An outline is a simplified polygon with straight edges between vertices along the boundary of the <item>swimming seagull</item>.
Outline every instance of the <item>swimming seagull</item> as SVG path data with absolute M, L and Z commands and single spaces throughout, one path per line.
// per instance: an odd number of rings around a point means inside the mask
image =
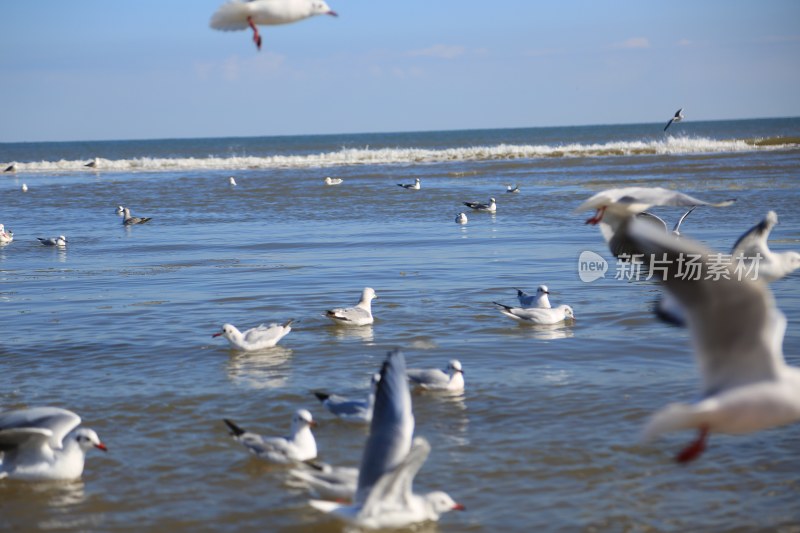
M 531 308 L 529 307 L 542 308 L 550 308 L 552 307 L 549 301 L 549 297 L 550 291 L 546 285 L 540 285 L 537 289 L 536 294 L 529 294 L 517 288 L 517 297 L 519 302 L 522 307 Z
M 15 162 L 13 162 L 4 169 L 4 172 L 16 172 L 18 168 L 17 163 Z
M 467 224 L 468 220 L 468 219 L 465 213 L 461 212 L 460 211 L 455 218 L 455 222 L 462 225 Z
M 257 25 L 279 25 L 299 21 L 312 16 L 324 14 L 338 16 L 323 0 L 249 0 L 245 2 L 237 0 L 230 0 L 221 6 L 212 16 L 210 23 L 211 28 L 224 31 L 231 31 L 246 30 L 248 26 L 253 30 L 253 40 L 259 50 L 261 49 L 262 40 Z
M 568 305 L 560 305 L 554 308 L 525 308 L 508 306 L 497 302 L 492 303 L 498 307 L 500 312 L 509 317 L 516 320 L 537 325 L 550 325 L 560 323 L 569 320 L 575 320 L 573 309 Z
M 463 204 L 477 211 L 489 212 L 496 213 L 496 202 L 495 198 L 490 198 L 489 203 L 469 202 L 463 202 Z
M 116 214 L 120 216 L 124 216 L 124 206 L 120 205 L 118 205 L 116 209 Z
M 288 464 L 316 459 L 317 453 L 317 448 L 315 439 L 311 430 L 312 426 L 316 425 L 310 412 L 304 409 L 300 409 L 293 415 L 290 435 L 285 437 L 266 437 L 246 431 L 227 418 L 223 420 L 228 427 L 233 438 L 256 456 L 269 462 L 281 464 Z
M 776 307 L 773 297 L 765 282 L 736 275 L 734 265 L 728 265 L 724 276 L 708 276 L 720 266 L 713 259 L 716 254 L 692 241 L 675 239 L 635 220 L 627 229 L 630 238 L 643 252 L 665 260 L 666 272 L 656 277 L 678 301 L 687 314 L 696 359 L 703 381 L 702 399 L 692 404 L 673 403 L 660 410 L 650 419 L 643 432 L 644 441 L 650 441 L 667 432 L 689 429 L 698 429 L 698 438 L 675 457 L 680 462 L 690 461 L 703 453 L 709 433 L 745 434 L 791 423 L 800 420 L 800 369 L 786 365 L 782 350 L 787 318 Z M 700 256 L 700 276 L 687 276 L 681 271 L 682 258 L 687 256 Z
M 682 109 L 683 108 L 679 109 L 669 121 L 664 128 L 665 132 L 673 122 L 680 122 L 684 117 L 682 113 Z
M 107 452 L 106 447 L 99 439 L 95 431 L 87 428 L 78 428 L 82 418 L 73 412 L 65 409 L 53 407 L 35 407 L 4 412 L 0 413 L 0 479 L 6 478 L 34 481 L 49 480 L 70 480 L 79 478 L 83 472 L 86 452 L 94 447 Z
M 410 190 L 420 190 L 421 186 L 420 185 L 420 180 L 419 178 L 415 178 L 415 183 L 411 184 L 406 184 L 398 183 L 397 185 L 403 188 Z
M 99 160 L 99 158 L 94 158 L 93 160 L 84 165 L 85 167 L 94 168 L 98 168 L 100 163 Z
M 68 241 L 64 235 L 59 236 L 54 238 L 37 238 L 42 245 L 49 246 L 57 246 L 62 247 L 66 246 Z
M 262 324 L 256 327 L 241 332 L 234 326 L 230 324 L 224 324 L 221 331 L 212 335 L 212 338 L 222 336 L 229 342 L 231 347 L 237 350 L 244 351 L 256 351 L 273 347 L 292 330 L 291 326 L 293 318 L 281 325 L 273 323 L 269 325 Z
M 625 255 L 634 255 L 636 247 L 627 240 L 627 232 L 621 231 L 631 220 L 635 216 L 653 206 L 665 206 L 688 207 L 700 205 L 707 205 L 715 207 L 722 207 L 731 205 L 735 200 L 730 200 L 714 203 L 704 201 L 680 192 L 662 188 L 627 187 L 605 190 L 597 193 L 576 208 L 574 212 L 580 212 L 589 209 L 596 209 L 596 214 L 586 220 L 586 224 L 599 225 L 602 234 L 609 246 L 610 252 L 616 256 Z
M 368 325 L 374 322 L 373 316 L 371 310 L 371 301 L 378 296 L 372 288 L 367 287 L 363 289 L 360 301 L 354 307 L 346 308 L 338 308 L 326 311 L 326 316 L 335 322 L 340 324 L 356 326 Z
M 130 209 L 124 206 L 123 211 L 124 216 L 122 224 L 126 226 L 134 225 L 143 224 L 151 220 L 151 217 L 132 217 L 130 214 Z
M 370 390 L 366 400 L 359 400 L 349 399 L 339 395 L 320 392 L 314 392 L 315 395 L 326 409 L 333 414 L 344 421 L 370 424 L 372 417 L 377 385 L 380 380 L 380 374 L 376 373 L 371 377 Z
M 0 244 L 7 244 L 13 241 L 13 232 L 10 230 L 6 231 L 4 225 L 0 223 Z
M 410 382 L 421 389 L 456 392 L 463 391 L 465 386 L 464 375 L 460 361 L 454 359 L 449 361 L 447 367 L 443 370 L 437 368 L 429 369 L 417 369 L 411 368 L 406 371 Z
M 744 233 L 736 242 L 731 253 L 734 263 L 740 258 L 749 260 L 749 262 L 757 262 L 758 277 L 768 282 L 775 281 L 784 277 L 800 267 L 800 253 L 793 251 L 775 253 L 770 250 L 767 241 L 772 230 L 778 222 L 776 211 L 769 211 L 764 219 Z
M 28 191 L 28 187 L 25 182 L 24 184 L 23 182 L 21 189 L 21 190 L 23 193 Z
M 338 178 L 326 177 L 324 180 L 325 185 L 338 185 L 342 183 L 344 179 Z
M 230 186 L 233 187 L 237 186 L 237 184 L 235 178 L 232 176 L 230 176 L 228 180 Z
M 507 193 L 519 193 L 520 191 L 518 184 L 512 185 L 509 184 L 505 186 L 507 187 L 506 192 Z

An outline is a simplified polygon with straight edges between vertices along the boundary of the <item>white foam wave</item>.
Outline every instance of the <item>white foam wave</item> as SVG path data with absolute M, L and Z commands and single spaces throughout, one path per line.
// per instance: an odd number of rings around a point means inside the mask
M 306 168 L 343 166 L 429 163 L 463 161 L 529 159 L 563 157 L 605 157 L 639 155 L 688 154 L 736 152 L 775 149 L 782 146 L 758 147 L 744 140 L 718 140 L 706 138 L 668 137 L 662 140 L 623 141 L 593 144 L 533 145 L 520 145 L 502 144 L 491 146 L 476 146 L 439 149 L 411 148 L 344 148 L 337 151 L 303 155 L 243 156 L 194 158 L 151 158 L 147 157 L 118 160 L 99 158 L 97 168 L 86 168 L 86 160 L 66 160 L 17 163 L 17 172 L 113 171 L 124 172 L 149 171 L 265 169 L 272 168 Z

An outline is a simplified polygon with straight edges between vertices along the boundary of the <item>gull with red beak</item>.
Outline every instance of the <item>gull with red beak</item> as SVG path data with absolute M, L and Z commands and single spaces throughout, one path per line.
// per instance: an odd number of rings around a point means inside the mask
M 322 0 L 231 0 L 222 5 L 213 15 L 210 22 L 210 28 L 225 31 L 246 30 L 249 26 L 253 31 L 253 40 L 259 50 L 261 49 L 262 40 L 257 25 L 277 25 L 295 22 L 317 15 L 324 15 L 339 16 Z
M 234 326 L 230 324 L 224 324 L 221 331 L 212 335 L 212 338 L 223 336 L 230 343 L 231 348 L 241 351 L 256 351 L 273 347 L 292 330 L 291 325 L 295 319 L 291 319 L 281 325 L 275 323 L 268 325 L 263 324 L 245 331 L 241 332 Z
M 283 437 L 266 437 L 244 430 L 229 419 L 224 419 L 232 437 L 249 451 L 258 457 L 272 463 L 289 464 L 312 460 L 317 457 L 317 446 L 311 428 L 316 425 L 310 412 L 304 409 L 300 409 L 293 415 L 290 435 Z
M 73 412 L 65 409 L 53 407 L 37 407 L 0 413 L 0 475 L 0 479 L 6 478 L 34 481 L 57 480 L 71 480 L 80 478 L 83 472 L 86 452 L 94 447 L 107 452 L 106 447 L 99 439 L 95 431 L 87 428 L 78 428 L 82 418 Z

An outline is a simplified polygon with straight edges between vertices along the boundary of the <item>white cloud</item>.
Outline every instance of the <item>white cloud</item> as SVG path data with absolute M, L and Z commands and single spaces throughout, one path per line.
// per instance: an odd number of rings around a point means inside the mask
M 612 47 L 620 49 L 641 49 L 650 48 L 650 43 L 648 38 L 642 37 L 632 37 L 622 42 L 613 44 Z
M 269 52 L 263 52 L 254 57 L 244 59 L 237 55 L 233 55 L 220 62 L 198 62 L 194 64 L 195 75 L 202 80 L 220 77 L 229 81 L 238 81 L 243 78 L 266 76 L 274 74 L 280 71 L 285 61 L 285 56 Z
M 685 39 L 685 38 L 680 40 L 675 43 L 679 46 L 690 46 L 695 43 L 688 39 Z
M 407 53 L 408 56 L 419 57 L 431 57 L 445 59 L 453 59 L 464 54 L 466 50 L 463 46 L 453 45 L 437 44 L 425 49 L 414 50 Z

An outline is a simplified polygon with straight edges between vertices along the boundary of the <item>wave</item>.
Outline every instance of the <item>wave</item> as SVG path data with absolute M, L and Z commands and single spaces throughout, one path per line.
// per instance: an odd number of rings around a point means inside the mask
M 298 155 L 189 157 L 114 159 L 98 158 L 96 168 L 87 168 L 85 160 L 65 160 L 16 163 L 17 172 L 117 171 L 121 172 L 195 170 L 227 170 L 289 168 L 310 168 L 343 166 L 433 163 L 466 161 L 629 156 L 644 155 L 677 155 L 736 152 L 793 148 L 800 146 L 800 138 L 785 138 L 717 140 L 708 138 L 670 137 L 662 140 L 620 141 L 594 144 L 530 145 L 499 144 L 492 146 L 477 146 L 434 149 L 418 148 L 343 148 L 337 151 Z

